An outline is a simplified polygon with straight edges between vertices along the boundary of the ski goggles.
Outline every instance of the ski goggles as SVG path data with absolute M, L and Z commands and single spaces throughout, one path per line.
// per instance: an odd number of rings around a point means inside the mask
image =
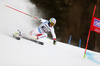
M 49 21 L 49 22 L 53 27 L 55 24 Z
M 53 26 L 56 24 L 53 23 L 49 23 Z

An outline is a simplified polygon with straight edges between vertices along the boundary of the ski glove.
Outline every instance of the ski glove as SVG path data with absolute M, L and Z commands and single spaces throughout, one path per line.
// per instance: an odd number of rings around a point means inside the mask
M 55 45 L 56 44 L 56 40 L 53 40 L 53 44 Z

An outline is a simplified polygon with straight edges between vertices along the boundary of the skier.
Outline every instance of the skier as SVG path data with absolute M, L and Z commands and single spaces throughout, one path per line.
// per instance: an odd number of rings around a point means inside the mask
M 41 18 L 40 20 L 42 23 L 40 26 L 35 29 L 30 31 L 30 36 L 32 37 L 28 37 L 35 40 L 37 40 L 41 38 L 47 37 L 47 33 L 50 32 L 51 32 L 53 39 L 53 44 L 56 44 L 56 35 L 54 30 L 54 26 L 56 23 L 56 19 L 54 18 L 50 18 L 50 20 L 49 21 Z M 19 34 L 17 33 L 18 34 L 17 37 L 19 35 L 20 37 L 20 31 Z M 16 36 L 16 32 L 15 34 L 12 35 L 15 36 Z M 22 35 L 23 37 L 23 34 Z

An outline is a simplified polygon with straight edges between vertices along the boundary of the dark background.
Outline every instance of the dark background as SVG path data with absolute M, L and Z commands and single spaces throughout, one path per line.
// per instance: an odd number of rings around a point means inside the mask
M 100 1 L 98 0 L 29 0 L 34 4 L 35 4 L 37 8 L 45 14 L 47 15 L 45 17 L 41 17 L 49 20 L 49 18 L 53 17 L 57 19 L 57 24 L 55 26 L 55 31 L 57 36 L 57 40 L 61 41 L 65 43 L 68 43 L 70 35 L 72 35 L 71 45 L 72 44 L 76 46 L 78 46 L 79 42 L 79 40 L 80 38 L 82 42 L 81 43 L 81 47 L 85 48 L 88 34 L 90 26 L 93 13 L 94 8 L 95 4 L 97 6 L 96 10 L 95 15 L 97 18 L 100 18 Z M 96 51 L 100 52 L 100 34 L 93 32 L 91 32 L 88 46 L 88 49 L 95 51 Z

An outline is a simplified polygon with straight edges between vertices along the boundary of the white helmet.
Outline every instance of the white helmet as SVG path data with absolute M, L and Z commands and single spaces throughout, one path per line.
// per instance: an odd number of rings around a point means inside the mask
M 56 23 L 56 19 L 54 18 L 50 18 L 49 22 L 50 22 L 51 25 L 52 23 L 53 27 Z

